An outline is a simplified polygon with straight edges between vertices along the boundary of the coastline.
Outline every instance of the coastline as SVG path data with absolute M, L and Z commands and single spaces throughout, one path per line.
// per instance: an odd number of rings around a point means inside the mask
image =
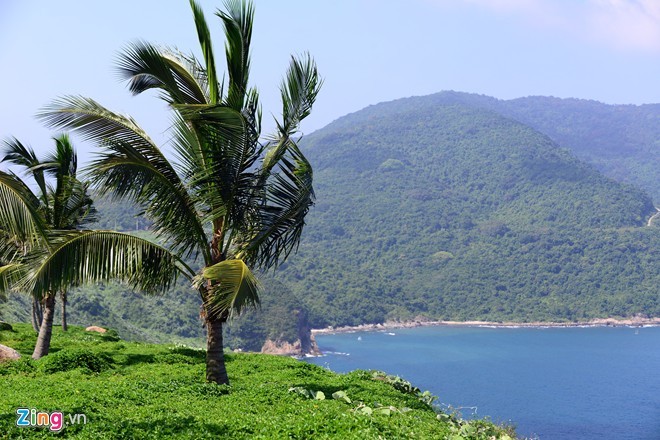
M 639 327 L 660 326 L 660 317 L 649 318 L 635 317 L 630 318 L 600 318 L 587 321 L 571 322 L 546 322 L 542 321 L 530 322 L 511 322 L 481 321 L 429 321 L 425 320 L 407 321 L 402 322 L 398 321 L 388 321 L 384 323 L 374 324 L 364 324 L 356 326 L 330 327 L 319 329 L 311 329 L 312 335 L 326 334 L 349 333 L 361 331 L 380 331 L 396 329 L 435 326 L 476 327 L 503 328 L 551 328 L 590 327 Z

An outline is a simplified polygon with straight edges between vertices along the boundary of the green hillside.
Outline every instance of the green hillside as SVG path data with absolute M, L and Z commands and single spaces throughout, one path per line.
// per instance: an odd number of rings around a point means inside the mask
M 230 386 L 204 382 L 204 352 L 181 345 L 155 345 L 122 341 L 111 331 L 105 334 L 90 333 L 74 326 L 66 333 L 55 327 L 50 354 L 37 362 L 29 358 L 36 338 L 29 325 L 23 324 L 10 331 L 0 331 L 0 342 L 23 353 L 23 359 L 0 363 L 0 438 L 19 438 L 132 439 L 192 438 L 197 439 L 280 439 L 338 438 L 345 439 L 411 438 L 442 439 L 461 434 L 458 438 L 484 439 L 510 439 L 515 435 L 486 421 L 465 421 L 441 412 L 431 404 L 435 398 L 422 392 L 407 381 L 378 372 L 358 371 L 343 375 L 333 373 L 323 368 L 284 357 L 250 354 L 227 354 L 227 368 L 231 382 Z M 17 426 L 18 408 L 60 414 L 43 426 Z
M 610 105 L 591 100 L 571 99 L 537 96 L 506 100 L 499 100 L 488 96 L 455 92 L 443 92 L 433 95 L 397 100 L 396 104 L 400 111 L 429 108 L 439 105 L 451 105 L 455 104 L 490 110 L 523 123 L 550 137 L 554 142 L 568 149 L 579 158 L 593 165 L 606 175 L 619 181 L 633 184 L 645 190 L 660 204 L 660 104 L 632 105 Z M 372 113 L 391 112 L 391 107 L 387 103 L 371 107 Z
M 438 319 L 537 320 L 580 320 L 605 316 L 660 315 L 657 286 L 660 279 L 656 256 L 660 238 L 657 227 L 645 228 L 646 221 L 655 211 L 650 198 L 635 187 L 618 184 L 576 159 L 545 136 L 524 125 L 490 111 L 457 104 L 412 106 L 413 99 L 380 104 L 340 119 L 306 138 L 306 153 L 314 165 L 318 202 L 312 214 L 298 255 L 289 261 L 281 277 L 295 291 L 303 293 L 314 325 L 345 325 L 422 316 Z

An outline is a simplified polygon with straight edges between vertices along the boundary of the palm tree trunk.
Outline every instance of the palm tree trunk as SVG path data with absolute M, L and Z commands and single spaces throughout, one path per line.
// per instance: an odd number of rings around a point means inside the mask
M 38 334 L 40 330 L 40 325 L 42 320 L 41 305 L 37 299 L 33 297 L 32 301 L 31 316 L 31 320 L 33 328 Z
M 207 335 L 206 379 L 209 382 L 213 382 L 219 384 L 229 384 L 229 380 L 226 369 L 224 356 L 223 337 L 222 331 L 223 323 L 226 319 L 216 314 L 207 315 L 206 321 Z
M 56 295 L 54 294 L 47 294 L 43 300 L 44 308 L 43 318 L 32 358 L 36 360 L 48 354 L 51 339 Z
M 224 355 L 224 346 L 222 330 L 223 324 L 227 319 L 226 313 L 219 314 L 214 311 L 208 309 L 206 299 L 208 292 L 202 293 L 203 303 L 203 313 L 205 320 L 207 331 L 206 379 L 209 382 L 229 385 L 229 380 L 226 369 Z M 222 218 L 213 220 L 213 237 L 211 243 L 211 253 L 212 259 L 211 264 L 217 264 L 224 259 L 222 254 L 221 247 L 223 240 L 223 236 L 222 231 L 224 222 Z M 208 289 L 210 290 L 211 286 L 211 282 L 209 281 Z
M 62 326 L 62 331 L 66 331 L 68 330 L 67 319 L 66 310 L 67 296 L 67 292 L 62 290 L 61 295 L 61 304 Z

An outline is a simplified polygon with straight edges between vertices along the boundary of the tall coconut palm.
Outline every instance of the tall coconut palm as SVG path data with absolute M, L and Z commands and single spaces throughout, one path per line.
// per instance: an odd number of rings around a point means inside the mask
M 191 275 L 189 270 L 165 249 L 144 240 L 109 231 L 90 231 L 74 229 L 84 223 L 92 205 L 87 193 L 87 187 L 75 178 L 76 166 L 75 153 L 65 135 L 56 139 L 57 151 L 43 162 L 38 161 L 33 151 L 14 138 L 5 143 L 5 160 L 27 167 L 41 192 L 36 196 L 27 184 L 13 173 L 0 172 L 0 293 L 15 290 L 29 293 L 43 305 L 43 316 L 33 356 L 36 360 L 48 354 L 52 330 L 56 294 L 74 286 L 115 278 L 124 280 L 137 289 L 152 291 L 169 286 L 180 272 Z M 43 172 L 52 174 L 56 180 L 55 186 L 48 185 Z
M 216 12 L 224 27 L 227 80 L 220 83 L 208 26 L 202 10 L 195 1 L 190 1 L 204 63 L 192 56 L 140 41 L 125 49 L 119 58 L 118 67 L 134 95 L 156 88 L 172 110 L 172 142 L 174 157 L 171 162 L 133 119 L 110 111 L 91 99 L 71 96 L 58 99 L 39 115 L 48 126 L 77 131 L 85 138 L 97 142 L 104 150 L 90 168 L 89 176 L 100 192 L 128 199 L 144 207 L 145 214 L 152 219 L 155 231 L 174 253 L 186 257 L 197 256 L 204 262 L 194 284 L 200 295 L 207 332 L 207 381 L 229 383 L 223 356 L 222 327 L 229 317 L 258 302 L 259 285 L 250 268 L 266 270 L 284 260 L 297 248 L 307 212 L 313 203 L 312 167 L 297 146 L 295 137 L 300 123 L 310 112 L 321 85 L 315 64 L 310 56 L 293 57 L 281 86 L 282 116 L 277 122 L 277 132 L 261 143 L 261 115 L 257 90 L 249 86 L 250 48 L 254 11 L 251 3 L 243 1 L 226 1 L 225 10 Z

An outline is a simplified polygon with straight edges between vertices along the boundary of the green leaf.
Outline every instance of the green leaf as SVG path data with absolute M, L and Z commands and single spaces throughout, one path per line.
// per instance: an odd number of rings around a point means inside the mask
M 39 201 L 24 182 L 14 174 L 0 171 L 0 233 L 4 233 L 5 239 L 15 243 L 20 247 L 25 246 L 27 250 L 45 237 L 45 227 L 43 219 L 39 211 Z
M 374 413 L 379 414 L 390 416 L 392 413 L 392 409 L 389 407 L 379 407 L 381 408 L 376 408 L 374 411 Z
M 268 167 L 274 167 L 274 160 L 280 166 L 277 173 L 272 172 L 272 168 L 262 169 L 263 177 L 268 180 L 265 186 L 265 202 L 258 207 L 256 222 L 254 227 L 256 234 L 243 243 L 241 255 L 245 255 L 247 260 L 261 268 L 266 269 L 277 265 L 281 260 L 285 260 L 291 253 L 297 249 L 305 222 L 306 215 L 314 202 L 315 196 L 313 188 L 313 171 L 311 165 L 293 141 L 289 140 L 284 149 L 273 153 L 276 157 L 270 157 Z
M 166 249 L 147 240 L 126 234 L 109 231 L 68 231 L 55 233 L 50 239 L 52 250 L 45 252 L 38 252 L 26 259 L 26 274 L 20 288 L 33 293 L 37 298 L 48 292 L 57 292 L 70 287 L 112 280 L 120 280 L 129 284 L 132 288 L 149 293 L 154 293 L 168 289 L 175 281 L 180 273 L 192 278 L 193 272 L 177 257 Z
M 332 394 L 333 399 L 339 400 L 343 400 L 348 403 L 350 404 L 352 402 L 350 398 L 347 395 L 345 391 L 337 391 Z
M 195 251 L 204 253 L 206 261 L 210 260 L 205 232 L 195 209 L 195 202 L 173 166 L 149 137 L 132 118 L 115 113 L 89 98 L 70 96 L 58 99 L 39 113 L 38 117 L 50 127 L 71 129 L 81 133 L 85 138 L 96 142 L 105 149 L 89 167 L 89 177 L 101 194 L 110 193 L 117 197 L 125 197 L 146 208 L 148 215 L 153 218 L 156 231 L 171 243 L 176 251 L 190 256 Z
M 23 275 L 22 271 L 23 267 L 21 264 L 7 264 L 9 265 L 0 266 L 0 298 L 3 298 L 3 293 L 7 292 L 20 280 Z
M 33 149 L 28 146 L 23 145 L 19 140 L 13 137 L 4 141 L 5 146 L 2 152 L 4 157 L 0 158 L 0 161 L 7 162 L 24 167 L 31 173 L 40 190 L 42 195 L 48 194 L 44 176 L 43 169 L 39 168 L 40 163 Z
M 474 426 L 468 424 L 461 426 L 460 432 L 462 435 L 470 437 L 471 436 L 475 434 L 477 430 Z
M 167 51 L 156 47 L 148 43 L 141 41 L 130 45 L 120 54 L 117 64 L 120 75 L 129 81 L 129 89 L 134 94 L 138 94 L 150 89 L 156 88 L 162 91 L 161 98 L 171 104 L 206 104 L 208 99 L 206 88 L 206 75 L 202 73 L 202 69 L 194 58 L 187 57 L 175 51 Z
M 219 103 L 221 97 L 218 85 L 218 81 L 211 38 L 209 29 L 202 8 L 193 0 L 190 3 L 193 14 L 199 40 L 206 66 L 206 73 L 208 78 L 209 96 L 209 100 L 211 104 L 215 104 Z
M 282 134 L 291 135 L 297 130 L 300 122 L 310 114 L 314 103 L 322 85 L 322 81 L 319 77 L 315 62 L 309 54 L 305 54 L 302 58 L 298 59 L 293 56 L 285 77 L 280 87 L 283 107 L 283 123 L 278 125 Z
M 254 275 L 243 261 L 239 259 L 233 259 L 231 260 L 226 260 L 204 269 L 202 275 L 204 279 L 211 281 L 212 285 L 209 298 L 207 300 L 207 307 L 215 313 L 229 313 L 233 315 L 240 314 L 245 308 L 256 306 L 259 302 L 259 292 L 261 287 L 258 281 Z
M 250 48 L 254 15 L 254 9 L 251 2 L 232 0 L 226 0 L 225 5 L 226 12 L 218 10 L 216 14 L 222 21 L 224 26 L 226 42 L 225 47 L 227 68 L 229 76 L 229 84 L 227 102 L 229 106 L 239 111 L 243 109 L 247 92 L 250 67 Z
M 356 408 L 356 411 L 362 414 L 368 415 L 372 415 L 373 414 L 373 410 L 371 407 L 364 405 L 366 406 L 361 406 Z

